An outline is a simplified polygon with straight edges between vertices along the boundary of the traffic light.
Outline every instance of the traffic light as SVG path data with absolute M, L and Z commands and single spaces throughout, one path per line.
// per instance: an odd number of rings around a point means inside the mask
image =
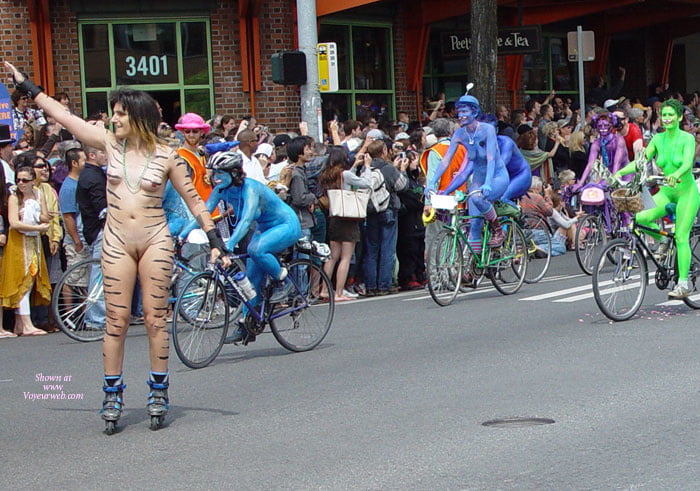
M 273 82 L 284 85 L 305 85 L 307 80 L 306 61 L 305 54 L 300 51 L 286 51 L 273 54 L 271 59 L 272 69 L 272 78 Z

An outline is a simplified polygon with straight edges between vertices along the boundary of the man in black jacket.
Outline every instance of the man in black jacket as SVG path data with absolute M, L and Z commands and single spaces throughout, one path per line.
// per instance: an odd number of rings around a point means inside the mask
M 76 197 L 83 225 L 83 235 L 90 250 L 92 259 L 100 259 L 102 254 L 102 238 L 107 206 L 106 189 L 107 182 L 103 166 L 106 166 L 106 155 L 104 151 L 90 146 L 83 146 L 86 156 L 85 166 L 79 177 L 76 192 Z M 103 300 L 88 307 L 85 322 L 89 328 L 104 328 L 105 322 L 105 307 Z M 98 280 L 99 268 L 95 267 L 90 273 L 90 289 Z
M 376 140 L 367 146 L 367 152 L 372 158 L 371 167 L 378 170 L 382 173 L 386 187 L 390 194 L 389 206 L 386 210 L 376 213 L 368 213 L 366 221 L 364 269 L 364 278 L 368 296 L 379 296 L 388 294 L 391 287 L 396 250 L 398 227 L 397 217 L 402 204 L 397 193 L 404 190 L 408 187 L 408 179 L 406 175 L 406 169 L 408 165 L 408 158 L 399 159 L 399 169 L 386 161 L 388 157 L 388 149 L 383 140 Z

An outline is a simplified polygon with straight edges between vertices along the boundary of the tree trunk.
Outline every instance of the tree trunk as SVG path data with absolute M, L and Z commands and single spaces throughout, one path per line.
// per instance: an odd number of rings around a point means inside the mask
M 478 98 L 483 112 L 495 114 L 497 78 L 497 40 L 498 36 L 497 15 L 497 0 L 471 0 L 470 24 L 471 28 L 471 47 L 469 52 L 471 81 L 475 84 L 472 94 Z

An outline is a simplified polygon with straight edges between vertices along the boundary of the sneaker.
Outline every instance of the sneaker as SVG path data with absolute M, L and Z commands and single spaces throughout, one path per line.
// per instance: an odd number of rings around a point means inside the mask
M 674 299 L 680 299 L 688 297 L 690 293 L 689 289 L 686 288 L 680 285 L 677 285 L 673 290 L 668 293 L 668 297 Z
M 395 294 L 399 293 L 400 290 L 398 286 L 391 286 L 388 291 L 389 294 Z
M 377 290 L 374 294 L 374 296 L 385 296 L 390 294 L 392 292 L 389 290 Z
M 542 259 L 546 258 L 548 254 L 545 250 L 538 246 L 535 246 L 534 256 L 538 259 Z
M 367 297 L 373 297 L 377 296 L 377 290 L 372 289 L 368 289 L 367 291 L 366 289 L 364 296 Z
M 361 296 L 366 296 L 367 294 L 367 290 L 364 283 L 359 283 L 354 285 L 354 291 Z
M 245 318 L 240 318 L 237 323 L 238 325 L 237 329 L 231 334 L 227 336 L 224 340 L 224 344 L 237 344 L 242 343 L 247 344 L 255 341 L 255 335 L 251 334 L 245 327 Z
M 294 285 L 291 280 L 287 277 L 275 290 L 272 294 L 270 298 L 270 303 L 280 303 L 286 300 L 294 290 Z
M 358 298 L 360 295 L 357 293 L 352 292 L 346 289 L 343 289 L 342 294 L 344 296 L 350 298 Z

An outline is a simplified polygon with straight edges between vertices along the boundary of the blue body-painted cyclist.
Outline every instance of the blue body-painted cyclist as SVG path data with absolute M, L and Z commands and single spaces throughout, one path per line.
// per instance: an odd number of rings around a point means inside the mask
M 265 274 L 281 282 L 287 277 L 287 270 L 281 267 L 276 254 L 293 245 L 301 236 L 301 226 L 294 210 L 277 196 L 275 192 L 265 185 L 252 179 L 246 179 L 242 167 L 242 158 L 238 153 L 228 152 L 219 152 L 210 157 L 207 167 L 213 171 L 212 181 L 215 186 L 206 204 L 208 209 L 213 210 L 221 200 L 233 208 L 237 221 L 233 232 L 226 244 L 228 250 L 233 250 L 255 223 L 255 231 L 247 247 L 248 259 L 246 265 L 246 274 L 258 294 L 250 303 L 254 306 L 258 304 Z M 226 338 L 226 343 L 249 342 L 255 340 L 244 327 L 244 319 L 248 313 L 245 307 L 236 332 Z M 191 224 L 180 233 L 186 236 L 195 224 Z

